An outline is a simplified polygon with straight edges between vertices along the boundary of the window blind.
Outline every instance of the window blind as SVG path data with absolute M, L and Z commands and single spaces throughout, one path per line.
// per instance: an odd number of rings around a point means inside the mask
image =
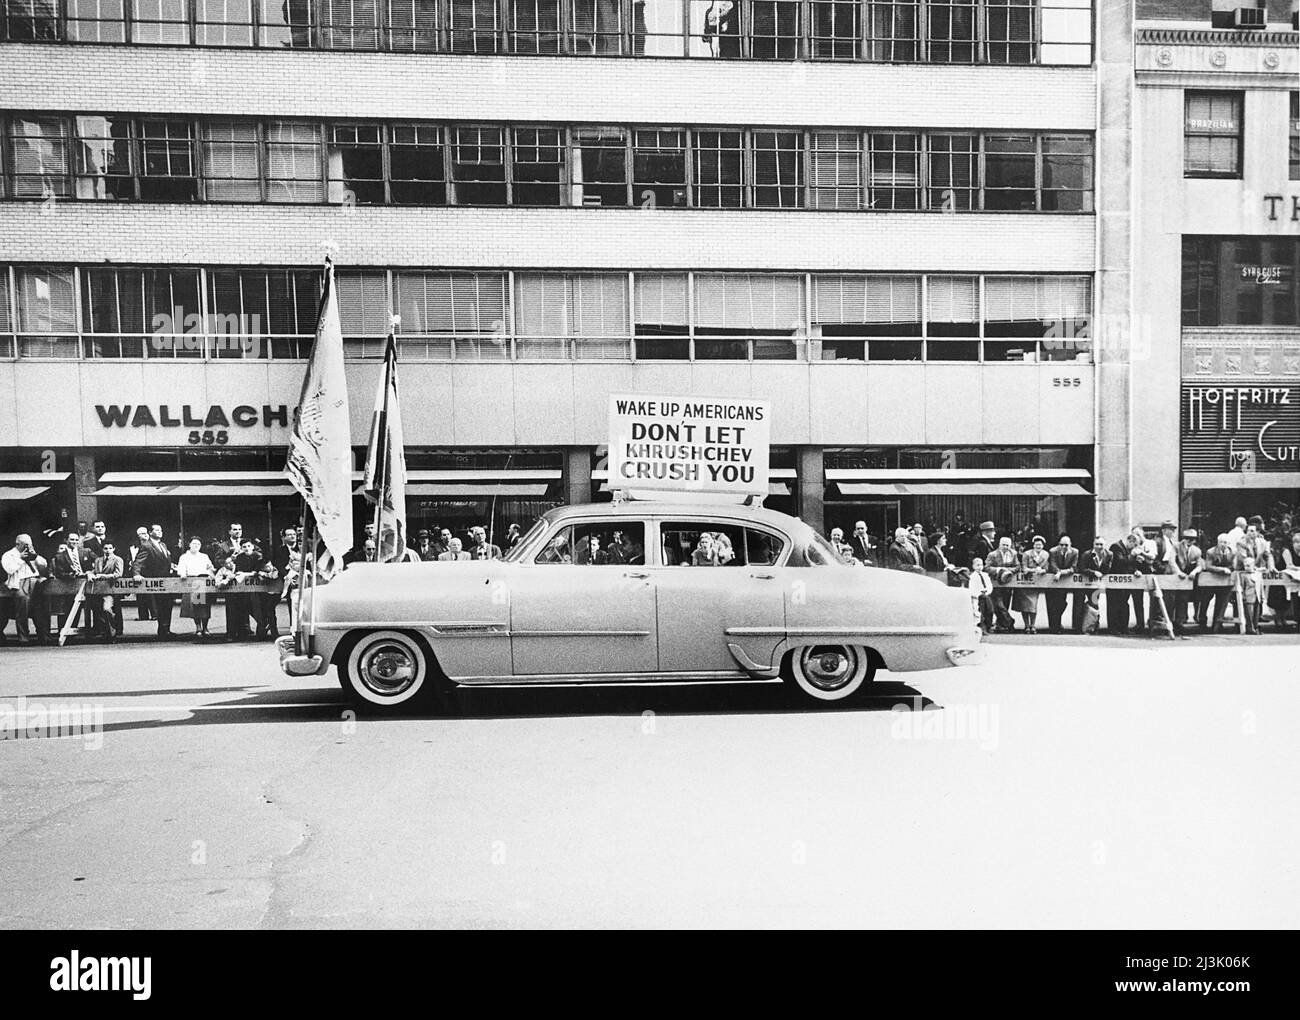
M 639 324 L 654 326 L 679 326 L 684 328 L 688 324 L 687 309 L 687 277 L 685 273 L 673 274 L 638 273 L 635 278 L 636 298 L 635 321 Z
M 978 280 L 973 277 L 932 277 L 928 278 L 927 320 L 931 322 L 954 323 L 968 323 L 978 321 Z
M 790 331 L 799 329 L 803 325 L 802 277 L 791 276 L 738 274 L 699 274 L 696 278 L 696 325 L 708 328 Z

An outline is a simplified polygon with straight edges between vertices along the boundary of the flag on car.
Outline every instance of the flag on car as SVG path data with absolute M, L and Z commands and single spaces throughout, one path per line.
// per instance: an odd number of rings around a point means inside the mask
M 353 546 L 352 495 L 352 456 L 349 413 L 340 315 L 332 261 L 327 260 L 315 340 L 306 370 L 291 438 L 285 472 L 311 511 L 323 542 L 337 564 Z
M 399 561 L 406 551 L 406 512 L 405 507 L 406 471 L 397 379 L 397 355 L 394 335 L 390 331 L 385 353 L 383 370 L 377 389 L 366 462 L 363 488 L 366 498 L 376 509 L 376 529 L 377 561 L 382 562 Z

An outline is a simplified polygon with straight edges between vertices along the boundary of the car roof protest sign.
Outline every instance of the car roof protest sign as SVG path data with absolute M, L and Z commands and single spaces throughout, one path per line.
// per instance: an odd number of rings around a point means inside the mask
M 771 407 L 768 401 L 726 397 L 683 397 L 637 394 L 614 394 L 610 396 L 608 488 L 621 491 L 716 493 L 739 495 L 768 495 Z

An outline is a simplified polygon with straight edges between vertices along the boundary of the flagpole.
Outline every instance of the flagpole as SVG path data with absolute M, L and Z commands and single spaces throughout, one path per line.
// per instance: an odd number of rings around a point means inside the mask
M 381 475 L 375 514 L 375 526 L 377 549 L 377 563 L 381 561 L 383 535 L 381 525 L 384 502 L 387 496 L 390 476 L 391 452 L 389 448 L 391 433 L 389 426 L 390 394 L 392 387 L 391 373 L 393 366 L 388 357 L 390 347 L 393 351 L 395 361 L 395 342 L 393 322 L 390 317 L 389 328 L 385 351 L 383 387 L 384 393 L 382 414 L 384 425 L 379 441 L 383 448 L 383 454 L 380 460 Z M 378 445 L 375 455 L 379 456 Z

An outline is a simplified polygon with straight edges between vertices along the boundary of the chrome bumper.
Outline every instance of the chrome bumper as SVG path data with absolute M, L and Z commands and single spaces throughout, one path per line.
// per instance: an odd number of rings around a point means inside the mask
M 275 644 L 279 654 L 281 670 L 289 676 L 302 676 L 315 675 L 322 672 L 323 660 L 320 655 L 298 655 L 295 649 L 295 640 L 292 634 L 277 638 Z

